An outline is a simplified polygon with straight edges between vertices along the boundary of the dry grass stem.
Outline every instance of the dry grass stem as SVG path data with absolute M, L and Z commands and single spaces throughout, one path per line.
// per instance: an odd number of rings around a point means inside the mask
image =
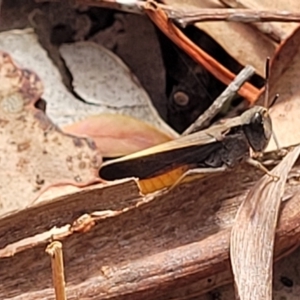
M 62 243 L 58 241 L 54 241 L 46 248 L 46 252 L 50 255 L 51 259 L 52 273 L 53 283 L 55 291 L 56 300 L 66 300 L 65 284 L 64 271 L 63 255 L 62 250 Z

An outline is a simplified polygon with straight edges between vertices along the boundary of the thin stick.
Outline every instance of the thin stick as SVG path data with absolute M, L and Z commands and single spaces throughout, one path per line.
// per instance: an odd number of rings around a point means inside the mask
M 192 20 L 191 23 L 206 21 L 226 21 L 250 23 L 251 26 L 256 28 L 277 43 L 280 43 L 285 37 L 285 32 L 276 27 L 267 21 L 290 22 L 299 21 L 300 17 L 300 13 L 289 12 L 276 10 L 270 11 L 253 10 L 236 1 L 228 0 L 218 0 L 225 6 L 233 8 L 233 12 L 227 11 L 223 8 L 217 8 L 197 9 L 193 10 L 192 15 L 193 17 L 198 18 L 193 14 L 194 10 L 198 14 L 200 19 Z M 95 6 L 109 8 L 132 13 L 141 14 L 143 13 L 143 7 L 147 1 L 143 1 L 133 0 L 129 1 L 121 0 L 76 0 L 76 3 L 91 6 Z M 173 7 L 157 3 L 157 5 L 167 12 L 170 18 L 174 19 L 180 26 L 184 27 L 189 24 L 189 16 L 185 19 L 185 14 L 190 12 L 186 12 Z M 56 1 L 58 0 L 36 0 L 36 2 L 49 2 Z M 219 13 L 224 13 L 223 18 Z
M 61 242 L 57 241 L 53 241 L 46 249 L 46 253 L 50 254 L 51 259 L 52 273 L 53 283 L 55 291 L 56 300 L 66 300 L 65 286 L 64 269 L 63 261 L 62 246 Z
M 203 129 L 209 126 L 210 121 L 220 112 L 225 103 L 229 101 L 234 97 L 241 86 L 255 73 L 255 69 L 251 66 L 248 65 L 241 71 L 227 87 L 223 92 L 212 104 L 197 120 L 186 129 L 182 135 L 186 135 L 192 132 L 198 131 Z
M 294 12 L 274 10 L 254 10 L 242 8 L 235 9 L 231 8 L 222 8 L 218 9 L 208 8 L 194 9 L 190 11 L 176 9 L 172 7 L 168 6 L 162 6 L 162 9 L 166 11 L 170 19 L 174 20 L 183 27 L 193 24 L 197 22 L 212 21 L 217 21 L 240 22 L 246 23 L 259 22 L 300 22 L 300 12 Z
M 280 43 L 285 37 L 285 32 L 271 23 L 264 23 L 258 22 L 260 23 L 250 23 L 249 25 L 257 29 L 277 43 Z M 238 0 L 219 0 L 225 7 L 238 9 L 237 8 L 251 9 L 251 7 L 248 7 Z
M 269 107 L 268 103 L 269 99 L 269 85 L 270 69 L 270 57 L 267 57 L 266 61 L 265 70 L 265 88 L 264 103 L 264 107 L 268 108 Z
M 246 23 L 259 22 L 268 22 L 272 21 L 277 22 L 300 22 L 300 13 L 288 11 L 272 10 L 257 10 L 245 8 L 196 8 L 190 11 L 183 10 L 167 5 L 156 3 L 156 5 L 165 11 L 168 15 L 170 19 L 174 19 L 180 24 L 185 26 L 192 23 L 204 21 L 219 21 L 242 22 Z M 76 3 L 91 6 L 106 7 L 129 11 L 129 10 L 133 10 L 133 12 L 138 13 L 143 9 L 147 2 L 148 1 L 142 1 L 106 0 L 76 0 Z M 229 6 L 228 1 L 224 0 L 219 1 L 228 6 Z M 45 0 L 35 0 L 42 3 Z

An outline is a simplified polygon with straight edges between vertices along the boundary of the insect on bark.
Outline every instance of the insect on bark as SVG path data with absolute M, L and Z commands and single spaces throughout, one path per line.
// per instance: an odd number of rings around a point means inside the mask
M 113 180 L 131 177 L 138 177 L 141 190 L 144 194 L 166 187 L 173 186 L 182 176 L 188 170 L 195 169 L 204 176 L 209 173 L 221 171 L 234 167 L 243 160 L 259 168 L 274 178 L 276 178 L 260 163 L 250 157 L 250 148 L 257 153 L 261 153 L 267 146 L 272 135 L 272 122 L 267 108 L 262 106 L 253 106 L 240 116 L 226 120 L 221 124 L 212 126 L 207 129 L 156 146 L 116 159 L 106 162 L 102 165 L 99 171 L 99 176 L 105 180 Z M 268 98 L 269 59 L 266 64 L 265 106 Z M 278 97 L 278 94 L 272 102 L 272 105 Z

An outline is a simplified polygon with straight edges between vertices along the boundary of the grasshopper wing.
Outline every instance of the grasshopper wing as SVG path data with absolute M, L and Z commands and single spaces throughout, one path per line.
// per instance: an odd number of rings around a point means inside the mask
M 175 140 L 168 142 L 113 160 L 104 163 L 99 170 L 100 177 L 105 180 L 114 180 L 129 177 L 136 177 L 140 179 L 147 179 L 170 171 L 182 166 L 197 166 L 203 162 L 214 152 L 222 147 L 222 143 L 216 136 L 221 137 L 223 128 L 225 132 L 228 127 L 218 125 L 210 128 L 187 136 L 181 137 Z

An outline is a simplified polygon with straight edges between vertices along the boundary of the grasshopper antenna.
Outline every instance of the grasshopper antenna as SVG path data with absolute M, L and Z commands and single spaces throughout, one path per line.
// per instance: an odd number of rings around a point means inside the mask
M 265 70 L 265 88 L 264 103 L 264 107 L 269 109 L 270 108 L 276 103 L 279 97 L 279 94 L 276 94 L 272 100 L 270 104 L 268 104 L 269 96 L 269 87 L 270 69 L 270 57 L 267 57 L 266 61 Z
M 277 101 L 279 97 L 279 94 L 276 94 L 271 102 L 269 106 L 269 109 L 274 106 L 274 105 Z
M 270 67 L 270 57 L 267 57 L 266 61 L 265 70 L 265 89 L 264 106 L 266 108 L 268 108 L 269 91 L 269 83 Z
M 279 97 L 279 94 L 276 94 L 270 104 L 271 105 L 268 105 L 269 93 L 269 87 L 270 69 L 270 57 L 267 57 L 266 61 L 265 70 L 266 75 L 264 76 L 266 77 L 265 82 L 265 92 L 264 103 L 264 107 L 269 109 L 270 108 L 275 104 Z M 272 128 L 272 133 L 274 141 L 276 145 L 277 150 L 280 150 L 279 143 L 277 138 L 273 129 Z

